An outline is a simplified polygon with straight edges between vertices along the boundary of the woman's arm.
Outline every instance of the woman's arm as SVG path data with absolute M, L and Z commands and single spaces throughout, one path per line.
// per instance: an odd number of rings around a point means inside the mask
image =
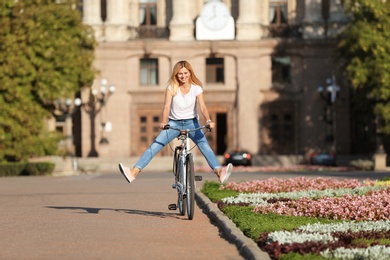
M 209 124 L 211 128 L 213 128 L 215 127 L 215 123 L 211 121 L 211 119 L 207 108 L 205 104 L 203 93 L 202 93 L 197 96 L 198 105 L 200 110 L 200 111 L 205 119 L 207 124 Z
M 163 120 L 160 122 L 159 127 L 161 129 L 163 129 L 165 125 L 166 125 L 168 121 L 168 117 L 171 105 L 172 98 L 172 94 L 171 91 L 167 89 L 165 93 L 164 106 L 163 105 L 162 116 L 161 118 Z

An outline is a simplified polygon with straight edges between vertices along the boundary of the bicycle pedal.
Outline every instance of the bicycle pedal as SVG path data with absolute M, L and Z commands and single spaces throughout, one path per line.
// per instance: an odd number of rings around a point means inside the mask
M 195 181 L 202 181 L 202 176 L 198 175 L 196 176 L 195 177 Z
M 175 182 L 173 185 L 172 183 L 172 188 L 175 189 L 177 188 L 177 184 Z
M 176 210 L 177 209 L 177 205 L 175 204 L 169 204 L 168 207 L 169 210 Z

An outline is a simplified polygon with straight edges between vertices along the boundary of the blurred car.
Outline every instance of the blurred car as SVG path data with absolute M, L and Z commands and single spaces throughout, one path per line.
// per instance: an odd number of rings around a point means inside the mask
M 237 149 L 235 149 L 224 154 L 224 165 L 231 163 L 235 166 L 251 166 L 252 164 L 252 155 L 247 151 L 236 148 Z
M 313 165 L 332 166 L 337 166 L 336 160 L 336 156 L 334 154 L 330 153 L 321 152 L 319 153 L 312 153 L 310 157 L 310 163 Z

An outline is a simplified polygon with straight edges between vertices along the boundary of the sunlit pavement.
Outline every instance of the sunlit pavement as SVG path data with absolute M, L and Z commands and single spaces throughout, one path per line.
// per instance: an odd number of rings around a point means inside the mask
M 200 208 L 196 206 L 194 221 L 178 215 L 178 211 L 168 211 L 168 204 L 177 202 L 176 192 L 171 188 L 172 174 L 166 173 L 143 173 L 133 184 L 128 184 L 119 172 L 107 174 L 96 174 L 62 177 L 8 177 L 0 178 L 0 228 L 1 232 L 0 241 L 1 246 L 0 259 L 243 259 L 235 244 L 226 240 L 217 226 L 211 224 L 207 215 L 203 214 Z
M 177 211 L 169 211 L 167 205 L 176 202 L 176 191 L 170 187 L 174 178 L 171 172 L 144 171 L 133 184 L 128 184 L 118 171 L 111 172 L 57 177 L 8 177 L 0 178 L 0 216 L 1 244 L 0 259 L 169 259 L 239 259 L 248 258 L 248 255 L 262 255 L 256 259 L 267 259 L 267 255 L 245 243 L 245 239 L 215 206 L 198 192 L 197 201 L 202 208 L 196 207 L 194 220 L 190 221 L 179 215 Z M 288 172 L 270 171 L 255 172 L 253 167 L 242 170 L 236 166 L 228 182 L 237 182 L 268 179 L 272 177 L 281 178 L 294 178 L 299 176 L 333 178 L 380 179 L 390 176 L 390 172 L 336 171 L 292 171 Z M 199 189 L 205 181 L 218 181 L 212 172 L 202 172 L 198 171 L 196 175 L 201 175 L 204 179 L 196 184 Z

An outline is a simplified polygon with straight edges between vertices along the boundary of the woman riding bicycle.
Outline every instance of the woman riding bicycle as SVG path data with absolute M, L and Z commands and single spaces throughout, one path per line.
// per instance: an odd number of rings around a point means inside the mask
M 175 65 L 165 93 L 165 97 L 162 115 L 162 120 L 159 125 L 159 129 L 164 129 L 164 126 L 168 124 L 173 127 L 184 129 L 193 129 L 199 127 L 197 110 L 197 106 L 206 120 L 211 129 L 215 128 L 215 124 L 210 118 L 209 113 L 204 101 L 202 84 L 198 78 L 196 77 L 191 65 L 186 61 L 179 61 Z M 132 169 L 119 163 L 119 169 L 129 183 L 135 180 L 136 176 L 142 171 L 157 153 L 176 137 L 178 136 L 178 131 L 170 129 L 165 131 L 161 131 L 154 141 L 139 159 Z M 198 131 L 190 133 L 190 137 L 197 146 L 218 178 L 221 183 L 224 183 L 230 176 L 233 167 L 230 163 L 225 169 L 222 169 L 203 132 L 199 129 Z

